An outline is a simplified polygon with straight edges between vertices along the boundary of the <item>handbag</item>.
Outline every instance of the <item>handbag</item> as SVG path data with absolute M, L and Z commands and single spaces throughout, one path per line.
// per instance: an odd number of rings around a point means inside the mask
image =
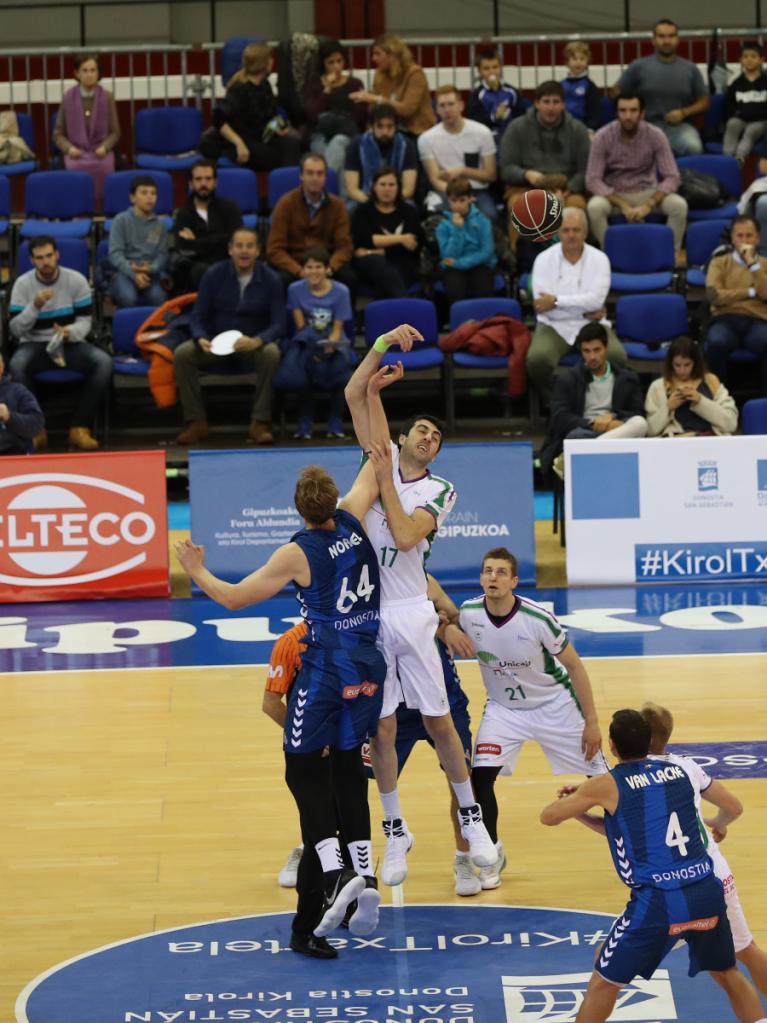
M 691 209 L 711 209 L 722 205 L 726 197 L 723 193 L 722 185 L 714 175 L 685 167 L 680 169 L 681 182 L 677 193 L 686 200 Z
M 324 111 L 318 116 L 317 129 L 327 141 L 338 135 L 344 135 L 352 137 L 358 135 L 358 126 L 354 119 L 348 114 L 338 111 Z

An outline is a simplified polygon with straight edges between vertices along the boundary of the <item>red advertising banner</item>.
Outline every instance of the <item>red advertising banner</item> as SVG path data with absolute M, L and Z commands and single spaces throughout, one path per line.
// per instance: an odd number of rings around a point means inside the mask
M 169 588 L 165 458 L 163 451 L 144 451 L 3 457 L 0 461 L 0 602 L 53 601 L 102 598 L 168 596 Z

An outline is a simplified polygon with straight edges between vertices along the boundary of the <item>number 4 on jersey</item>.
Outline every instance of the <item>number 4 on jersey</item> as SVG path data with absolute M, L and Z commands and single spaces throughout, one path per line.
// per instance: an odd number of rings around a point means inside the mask
M 367 602 L 375 590 L 375 585 L 370 583 L 368 565 L 363 564 L 356 589 L 356 592 L 349 588 L 349 578 L 345 576 L 342 581 L 340 594 L 336 606 L 338 611 L 345 614 L 349 612 L 360 598 Z
M 683 833 L 677 813 L 675 811 L 670 814 L 665 840 L 665 844 L 670 847 L 678 847 L 681 856 L 686 856 L 687 852 L 687 846 L 690 841 L 690 837 Z

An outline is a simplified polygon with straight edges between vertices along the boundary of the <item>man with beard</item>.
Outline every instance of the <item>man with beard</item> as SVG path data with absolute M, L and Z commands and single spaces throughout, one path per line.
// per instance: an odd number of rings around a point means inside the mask
M 189 172 L 190 192 L 185 203 L 176 214 L 173 229 L 175 247 L 174 274 L 177 290 L 181 293 L 196 291 L 204 273 L 212 264 L 228 259 L 228 243 L 234 232 L 242 223 L 241 211 L 235 201 L 216 196 L 217 175 L 215 161 L 202 159 L 193 164 Z
M 671 20 L 664 18 L 655 23 L 653 30 L 654 54 L 633 61 L 623 73 L 611 93 L 640 94 L 646 104 L 648 121 L 662 130 L 668 138 L 675 156 L 694 155 L 704 152 L 700 135 L 690 119 L 706 111 L 710 102 L 708 89 L 696 64 L 678 56 L 679 39 L 678 26 Z
M 674 235 L 675 250 L 680 251 L 686 227 L 687 202 L 676 193 L 680 182 L 680 174 L 668 140 L 660 129 L 646 123 L 644 100 L 638 94 L 621 94 L 617 100 L 617 119 L 598 130 L 593 137 L 586 172 L 586 187 L 592 195 L 587 207 L 591 230 L 602 247 L 609 216 L 621 213 L 629 223 L 642 223 L 654 210 L 664 214 Z

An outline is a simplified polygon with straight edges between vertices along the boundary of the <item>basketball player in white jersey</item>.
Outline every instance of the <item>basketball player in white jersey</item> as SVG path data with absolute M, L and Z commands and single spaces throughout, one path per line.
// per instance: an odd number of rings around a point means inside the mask
M 742 814 L 742 804 L 720 781 L 711 778 L 704 769 L 689 757 L 668 753 L 666 748 L 674 727 L 673 716 L 668 709 L 649 702 L 640 707 L 640 712 L 651 727 L 650 756 L 667 760 L 683 768 L 690 778 L 695 792 L 695 802 L 706 850 L 712 860 L 716 877 L 722 881 L 726 906 L 734 943 L 736 957 L 749 970 L 753 983 L 762 994 L 767 997 L 767 955 L 756 943 L 749 929 L 738 895 L 732 871 L 717 843 L 726 837 L 728 825 Z M 717 817 L 709 821 L 704 821 L 701 810 L 701 797 L 719 808 Z
M 428 600 L 425 564 L 434 535 L 453 507 L 457 495 L 449 482 L 433 474 L 429 468 L 442 444 L 442 424 L 427 414 L 412 417 L 399 434 L 399 448 L 391 442 L 389 427 L 380 397 L 383 382 L 376 375 L 384 353 L 393 344 L 408 352 L 422 336 L 411 326 L 403 324 L 379 338 L 351 377 L 345 392 L 359 444 L 369 454 L 371 466 L 364 466 L 363 472 L 374 471 L 380 491 L 380 503 L 375 503 L 366 517 L 365 530 L 379 556 L 382 606 L 379 645 L 388 663 L 382 714 L 376 738 L 371 741 L 371 759 L 383 807 L 386 846 L 380 878 L 388 885 L 400 884 L 407 875 L 406 855 L 414 840 L 402 815 L 397 785 L 396 708 L 403 700 L 410 709 L 418 709 L 456 796 L 462 834 L 469 844 L 472 862 L 480 868 L 494 865 L 496 850 L 482 821 L 482 813 L 474 795 L 461 742 L 450 713 L 443 672 L 434 639 L 439 622 L 433 604 Z M 447 629 L 461 634 L 454 624 Z
M 472 780 L 491 839 L 496 842 L 498 857 L 495 865 L 479 871 L 483 888 L 497 888 L 506 859 L 497 835 L 498 808 L 494 790 L 495 781 L 502 767 L 511 774 L 525 740 L 538 742 L 555 774 L 572 773 L 595 775 L 607 772 L 590 681 L 582 661 L 555 616 L 536 603 L 513 592 L 519 581 L 516 558 L 505 548 L 496 548 L 484 555 L 480 579 L 484 595 L 464 602 L 460 610 L 460 625 L 473 644 L 488 698 L 476 738 Z

